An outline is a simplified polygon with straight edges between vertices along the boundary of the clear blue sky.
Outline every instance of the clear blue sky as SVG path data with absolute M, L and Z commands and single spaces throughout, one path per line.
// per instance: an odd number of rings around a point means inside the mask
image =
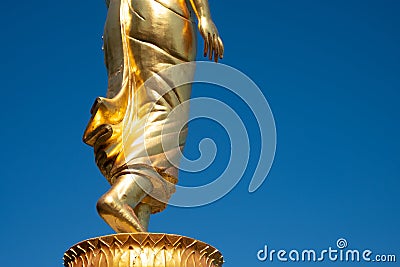
M 346 237 L 350 248 L 369 249 L 377 253 L 394 253 L 400 261 L 400 193 L 400 106 L 400 2 L 393 0 L 336 0 L 222 1 L 210 0 L 213 16 L 226 47 L 224 62 L 247 74 L 261 88 L 269 102 L 276 121 L 278 142 L 275 162 L 267 179 L 257 192 L 250 194 L 247 190 L 257 159 L 257 153 L 251 155 L 248 171 L 231 193 L 214 203 L 203 207 L 186 209 L 171 207 L 151 218 L 150 230 L 156 232 L 178 233 L 205 241 L 219 248 L 225 256 L 226 266 L 342 266 L 346 263 L 300 263 L 258 262 L 256 254 L 265 244 L 274 249 L 324 249 L 335 245 L 337 238 Z M 2 1 L 0 21 L 2 26 L 0 48 L 2 52 L 0 69 L 2 101 L 1 128 L 2 151 L 0 155 L 1 173 L 0 265 L 11 267 L 34 266 L 61 266 L 63 252 L 78 241 L 113 232 L 98 216 L 95 209 L 96 200 L 110 187 L 95 166 L 92 149 L 82 143 L 81 137 L 89 117 L 89 111 L 95 97 L 106 94 L 106 76 L 101 47 L 101 38 L 106 9 L 102 0 L 76 1 L 22 1 Z M 223 131 L 211 122 L 193 122 L 188 140 L 188 153 L 196 151 L 195 142 L 202 138 L 223 135 Z M 196 183 L 201 184 L 224 167 L 227 145 L 224 140 L 219 148 L 221 155 L 204 176 L 196 175 Z M 244 106 L 236 100 L 225 98 L 244 117 L 248 117 L 248 128 L 256 134 L 254 121 Z M 226 93 L 196 86 L 193 95 L 220 96 Z M 395 266 L 397 264 L 349 263 L 345 266 Z M 184 185 L 194 178 L 184 173 L 180 178 Z M 259 144 L 256 138 L 251 140 L 255 153 Z M 195 131 L 207 127 L 214 131 Z

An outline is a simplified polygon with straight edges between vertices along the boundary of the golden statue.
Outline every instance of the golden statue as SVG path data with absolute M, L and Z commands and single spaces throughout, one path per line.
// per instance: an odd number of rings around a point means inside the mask
M 196 40 L 195 29 L 186 0 L 107 0 L 108 12 L 104 32 L 104 41 L 105 63 L 108 73 L 108 83 L 107 98 L 98 97 L 91 110 L 92 115 L 83 137 L 84 142 L 94 148 L 96 165 L 112 186 L 99 200 L 96 206 L 100 215 L 117 233 L 147 232 L 150 214 L 162 211 L 175 189 L 178 170 L 168 159 L 179 156 L 185 144 L 187 127 L 181 128 L 188 116 L 187 106 L 182 108 L 180 121 L 167 121 L 168 115 L 178 106 L 189 99 L 191 91 L 191 84 L 176 86 L 162 76 L 156 77 L 161 82 L 168 83 L 173 89 L 166 92 L 156 86 L 147 85 L 146 81 L 169 67 L 194 60 L 196 53 Z M 191 0 L 190 2 L 197 17 L 199 30 L 204 40 L 204 55 L 216 61 L 223 57 L 224 49 L 221 39 L 211 17 L 207 0 Z M 169 133 L 177 133 L 179 137 L 179 145 L 166 149 L 160 145 L 161 134 L 165 129 Z M 189 72 L 180 75 L 194 75 Z

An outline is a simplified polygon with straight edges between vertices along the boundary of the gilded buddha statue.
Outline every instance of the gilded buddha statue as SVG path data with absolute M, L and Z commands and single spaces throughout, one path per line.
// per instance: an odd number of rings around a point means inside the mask
M 83 136 L 83 141 L 94 148 L 96 165 L 111 185 L 110 190 L 103 195 L 96 204 L 101 217 L 118 233 L 147 231 L 150 214 L 162 211 L 166 206 L 177 182 L 178 167 L 168 159 L 179 157 L 185 144 L 187 130 L 188 106 L 182 104 L 190 98 L 191 84 L 174 86 L 174 80 L 158 74 L 170 67 L 193 61 L 196 55 L 196 32 L 188 3 L 184 0 L 106 0 L 108 11 L 104 31 L 104 43 L 105 63 L 108 74 L 108 86 L 106 98 L 98 97 L 91 110 L 92 115 Z M 197 18 L 199 31 L 204 40 L 204 55 L 216 61 L 223 57 L 224 49 L 222 41 L 212 20 L 207 0 L 191 0 L 190 4 Z M 179 135 L 177 145 L 167 148 L 161 145 L 162 133 Z M 181 109 L 179 119 L 171 120 L 166 119 L 179 105 Z M 145 82 L 154 77 L 157 82 L 149 84 Z M 168 84 L 170 90 L 166 90 L 161 84 Z M 193 75 L 193 70 L 180 75 Z

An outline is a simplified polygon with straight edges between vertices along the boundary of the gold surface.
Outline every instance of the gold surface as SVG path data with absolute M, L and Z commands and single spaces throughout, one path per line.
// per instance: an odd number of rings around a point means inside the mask
M 102 173 L 111 184 L 111 189 L 98 200 L 97 206 L 100 216 L 117 232 L 146 232 L 150 214 L 163 211 L 176 186 L 178 169 L 167 158 L 179 158 L 186 141 L 187 126 L 180 128 L 187 121 L 188 105 L 180 105 L 190 98 L 191 84 L 176 87 L 173 81 L 180 77 L 166 78 L 156 74 L 173 66 L 194 60 L 196 53 L 196 37 L 194 24 L 185 0 L 106 0 L 108 12 L 104 30 L 104 41 L 105 63 L 108 74 L 107 98 L 98 97 L 91 110 L 92 115 L 83 136 L 83 141 L 94 148 L 96 163 Z M 211 17 L 207 0 L 190 0 L 198 20 L 198 28 L 205 41 L 204 55 L 216 61 L 223 56 L 223 44 Z M 162 130 L 173 136 L 178 135 L 179 142 L 175 145 L 164 147 L 160 145 Z M 167 121 L 167 117 L 177 106 L 181 109 L 179 118 L 174 121 Z M 190 69 L 174 76 L 192 77 L 194 69 Z M 146 85 L 146 81 L 155 75 L 158 83 Z M 165 91 L 162 84 L 168 84 L 172 90 Z
M 70 248 L 64 255 L 64 267 L 134 267 L 156 267 L 213 267 L 222 266 L 223 262 L 223 258 L 220 252 L 215 248 L 203 242 L 183 236 L 167 234 L 143 233 L 137 233 L 133 234 L 119 234 L 90 239 L 79 243 Z

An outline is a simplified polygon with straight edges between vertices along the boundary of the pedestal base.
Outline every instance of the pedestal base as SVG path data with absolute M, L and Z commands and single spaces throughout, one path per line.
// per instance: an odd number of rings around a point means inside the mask
M 80 242 L 69 249 L 64 255 L 64 266 L 67 267 L 165 267 L 218 267 L 223 265 L 223 258 L 220 252 L 215 248 L 203 242 L 187 237 L 169 234 L 143 233 L 132 233 L 130 234 L 117 234 L 95 238 Z

